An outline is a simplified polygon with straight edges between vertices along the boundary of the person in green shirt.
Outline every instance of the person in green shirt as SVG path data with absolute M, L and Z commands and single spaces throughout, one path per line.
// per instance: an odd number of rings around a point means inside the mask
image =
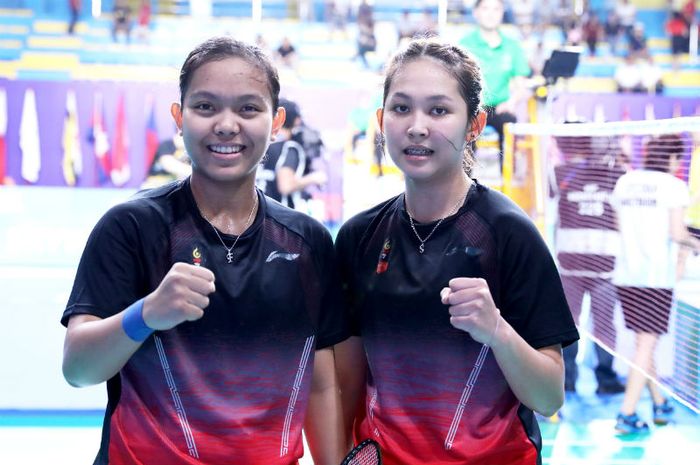
M 503 127 L 505 123 L 516 121 L 516 105 L 527 96 L 525 78 L 530 75 L 530 70 L 525 52 L 518 41 L 504 34 L 500 29 L 503 23 L 504 9 L 503 0 L 477 0 L 474 6 L 473 14 L 477 24 L 477 28 L 463 37 L 458 44 L 478 58 L 485 81 L 484 102 L 487 112 L 487 124 L 497 130 L 502 160 L 503 140 Z

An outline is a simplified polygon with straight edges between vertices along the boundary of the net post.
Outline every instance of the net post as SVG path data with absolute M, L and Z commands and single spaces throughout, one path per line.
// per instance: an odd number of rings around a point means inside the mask
M 501 190 L 503 194 L 512 198 L 513 190 L 512 182 L 513 174 L 514 144 L 514 136 L 510 129 L 511 123 L 506 123 L 503 128 L 504 134 L 503 162 Z

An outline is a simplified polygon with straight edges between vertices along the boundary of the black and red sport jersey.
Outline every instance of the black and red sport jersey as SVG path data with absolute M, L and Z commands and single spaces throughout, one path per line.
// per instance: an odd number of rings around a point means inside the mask
M 302 430 L 313 367 L 314 351 L 342 341 L 350 334 L 343 311 L 331 236 L 319 222 L 268 199 L 258 191 L 260 209 L 253 223 L 235 244 L 233 264 L 227 262 L 225 250 L 211 225 L 198 212 L 188 179 L 146 192 L 108 211 L 93 230 L 84 251 L 62 323 L 66 325 L 71 315 L 90 314 L 107 319 L 154 290 L 175 262 L 198 263 L 214 272 L 216 289 L 200 320 L 183 323 L 168 331 L 158 331 L 148 338 L 117 375 L 107 381 L 108 399 L 100 449 L 94 464 L 281 464 L 294 464 L 303 453 Z M 230 247 L 236 237 L 221 234 Z
M 422 464 L 427 465 L 450 464 L 519 465 L 540 463 L 541 438 L 534 413 L 517 400 L 493 356 L 484 346 L 450 324 L 448 307 L 441 303 L 440 291 L 454 277 L 482 277 L 487 281 L 495 302 L 507 322 L 534 348 L 571 343 L 579 337 L 567 305 L 555 264 L 540 234 L 523 212 L 502 194 L 474 183 L 465 203 L 456 214 L 444 220 L 425 244 L 425 253 L 418 252 L 420 243 L 411 228 L 404 204 L 404 196 L 400 195 L 352 218 L 341 228 L 336 243 L 342 279 L 350 306 L 354 332 L 362 337 L 368 362 L 366 408 L 355 429 L 355 440 L 370 438 L 379 441 L 386 465 Z M 416 224 L 420 237 L 425 238 L 436 224 Z

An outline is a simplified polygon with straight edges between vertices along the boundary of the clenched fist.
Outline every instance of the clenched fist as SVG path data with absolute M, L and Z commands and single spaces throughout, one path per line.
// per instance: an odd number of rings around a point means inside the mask
M 475 341 L 485 344 L 490 344 L 495 333 L 500 317 L 500 311 L 496 307 L 486 281 L 481 278 L 455 278 L 450 280 L 447 287 L 443 288 L 440 293 L 442 303 L 449 306 L 450 322 L 454 327 L 469 333 Z
M 209 294 L 215 291 L 215 275 L 208 269 L 186 263 L 175 263 L 163 279 L 157 289 L 147 296 L 144 301 L 143 318 L 147 326 L 155 330 L 165 330 L 170 329 L 185 321 L 196 321 L 204 315 L 204 310 L 209 304 Z

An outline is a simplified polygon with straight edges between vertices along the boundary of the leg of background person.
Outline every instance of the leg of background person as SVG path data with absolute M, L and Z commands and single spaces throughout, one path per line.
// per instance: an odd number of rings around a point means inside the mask
M 635 413 L 640 398 L 644 388 L 647 383 L 647 379 L 644 373 L 635 367 L 630 367 L 625 393 L 621 409 L 622 414 L 629 415 Z M 636 349 L 635 356 L 633 361 L 635 365 L 647 373 L 651 368 L 654 352 L 658 339 L 658 335 L 644 332 L 636 333 Z
M 581 306 L 585 289 L 584 284 L 581 278 L 562 276 L 562 282 L 567 302 L 574 318 L 575 323 L 578 325 L 581 311 Z M 578 368 L 576 363 L 576 359 L 578 352 L 578 341 L 562 349 L 565 367 L 565 391 L 574 392 L 578 373 Z
M 505 112 L 503 113 L 497 113 L 495 108 L 490 107 L 487 111 L 487 118 L 486 125 L 494 128 L 498 135 L 499 141 L 499 158 L 502 171 L 503 155 L 504 133 L 504 123 L 513 123 L 518 120 L 514 114 Z
M 609 280 L 594 278 L 590 280 L 591 312 L 593 324 L 592 334 L 611 350 L 616 348 L 616 329 L 614 325 L 614 311 L 617 301 L 617 295 L 616 290 Z M 613 369 L 614 356 L 596 343 L 595 348 L 597 360 L 595 371 L 598 387 L 596 393 L 620 393 L 624 391 L 624 386 L 619 382 L 617 373 Z

